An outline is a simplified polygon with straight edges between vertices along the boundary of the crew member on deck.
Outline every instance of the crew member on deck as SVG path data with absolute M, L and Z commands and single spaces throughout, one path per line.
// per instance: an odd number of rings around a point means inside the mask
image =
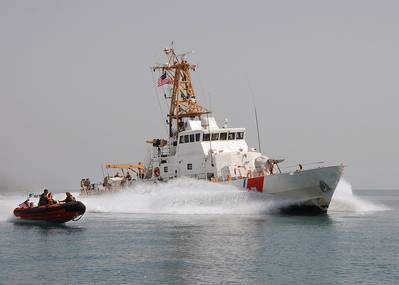
M 144 171 L 142 167 L 141 168 L 142 164 L 140 161 L 139 163 L 138 163 L 140 167 L 139 167 L 138 171 L 140 180 L 141 179 L 144 179 Z
M 51 191 L 48 195 L 48 204 L 50 205 L 57 204 L 57 203 L 56 199 L 55 201 L 52 194 Z
M 126 176 L 127 181 L 131 181 L 132 180 L 132 176 L 130 174 L 128 170 Z
M 44 189 L 43 193 L 40 196 L 38 206 L 48 205 L 49 204 L 48 191 L 47 189 Z
M 73 197 L 73 196 L 70 192 L 66 192 L 66 198 L 63 200 L 59 202 L 66 202 L 64 203 L 72 202 L 76 201 L 75 197 Z

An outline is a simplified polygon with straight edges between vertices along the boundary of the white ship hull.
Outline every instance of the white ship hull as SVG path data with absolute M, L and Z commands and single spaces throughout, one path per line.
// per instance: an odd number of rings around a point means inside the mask
M 231 181 L 235 186 L 259 193 L 258 197 L 261 199 L 271 199 L 276 198 L 280 200 L 285 200 L 288 202 L 280 209 L 284 212 L 302 213 L 326 213 L 337 185 L 343 173 L 344 166 L 331 166 L 301 171 L 249 178 Z

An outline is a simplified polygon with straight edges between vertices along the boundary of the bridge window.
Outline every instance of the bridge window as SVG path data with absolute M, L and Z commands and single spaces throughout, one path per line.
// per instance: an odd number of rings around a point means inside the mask
M 196 133 L 195 136 L 195 140 L 196 142 L 200 141 L 200 133 Z
M 180 144 L 184 143 L 184 136 L 180 136 L 179 142 Z
M 237 140 L 245 138 L 244 137 L 244 132 L 237 132 L 236 134 L 236 138 Z
M 235 140 L 236 133 L 230 132 L 229 132 L 228 136 L 228 140 Z
M 194 142 L 195 141 L 195 137 L 194 134 L 190 134 L 189 137 L 190 135 L 190 142 Z
M 191 164 L 187 164 L 187 170 L 192 170 L 192 164 L 190 163 Z
M 220 140 L 227 140 L 227 133 L 225 132 L 221 133 L 220 134 Z
M 165 166 L 164 168 L 164 172 L 167 173 L 168 171 L 168 166 Z
M 184 141 L 185 143 L 189 143 L 189 135 L 185 135 L 184 137 Z
M 219 140 L 219 133 L 212 133 L 212 137 L 211 135 L 213 141 L 218 140 Z
M 203 137 L 203 141 L 209 141 L 210 139 L 210 134 L 205 134 L 204 132 Z

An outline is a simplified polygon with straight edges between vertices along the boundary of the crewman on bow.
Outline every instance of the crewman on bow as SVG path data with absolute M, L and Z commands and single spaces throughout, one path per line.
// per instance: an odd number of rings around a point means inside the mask
M 70 202 L 75 202 L 76 200 L 74 196 L 73 198 L 73 196 L 70 192 L 66 192 L 66 197 L 65 199 L 60 201 L 61 202 L 67 203 Z

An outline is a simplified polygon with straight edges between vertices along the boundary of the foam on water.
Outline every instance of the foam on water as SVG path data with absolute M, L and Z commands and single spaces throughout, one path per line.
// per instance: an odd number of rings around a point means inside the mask
M 26 199 L 26 197 L 22 195 L 1 195 L 0 193 L 0 222 L 12 219 L 14 217 L 13 212 L 13 211 L 17 205 L 18 205 Z
M 343 179 L 341 179 L 338 184 L 332 200 L 328 211 L 352 212 L 366 212 L 385 211 L 390 209 L 383 205 L 376 204 L 376 203 L 365 200 L 353 194 L 352 187 L 350 183 Z
M 167 183 L 147 184 L 139 184 L 132 188 L 124 190 L 123 192 L 87 197 L 82 199 L 87 206 L 88 212 L 146 213 L 181 214 L 243 214 L 262 213 L 266 212 L 273 207 L 273 201 L 261 201 L 255 198 L 256 193 L 247 193 L 229 185 L 216 184 L 197 180 L 183 178 L 171 181 Z

